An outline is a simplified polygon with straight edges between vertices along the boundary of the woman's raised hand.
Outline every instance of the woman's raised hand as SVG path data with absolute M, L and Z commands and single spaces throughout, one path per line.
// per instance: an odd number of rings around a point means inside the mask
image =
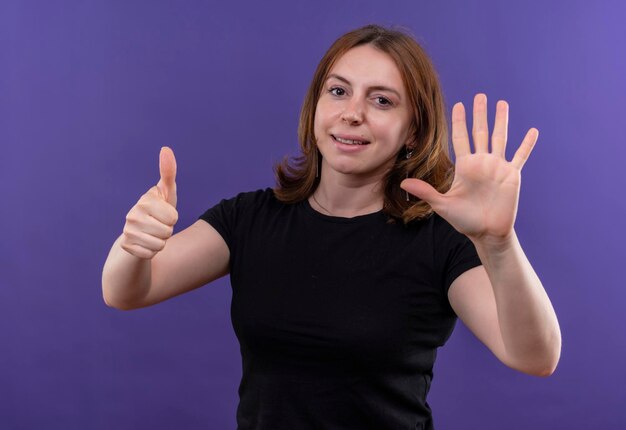
M 143 259 L 151 259 L 165 247 L 166 241 L 173 235 L 173 228 L 178 219 L 178 213 L 176 209 L 177 200 L 176 183 L 176 161 L 173 151 L 167 147 L 163 147 L 160 152 L 159 161 L 160 178 L 159 182 L 140 198 L 136 205 L 128 212 L 120 244 L 122 248 L 131 254 Z
M 466 123 L 464 106 L 460 102 L 455 105 L 452 112 L 452 140 L 456 158 L 454 179 L 450 190 L 442 195 L 426 182 L 416 179 L 405 179 L 400 186 L 407 191 L 430 204 L 433 210 L 449 222 L 456 230 L 474 240 L 488 239 L 492 240 L 507 239 L 512 233 L 517 210 L 521 179 L 521 169 L 528 158 L 537 140 L 539 130 L 532 128 L 528 131 L 512 160 L 508 162 L 505 158 L 508 122 L 508 105 L 504 100 L 497 103 L 495 122 L 490 147 L 487 117 L 487 97 L 483 94 L 477 94 L 474 99 L 473 124 L 472 133 L 475 151 L 471 152 Z

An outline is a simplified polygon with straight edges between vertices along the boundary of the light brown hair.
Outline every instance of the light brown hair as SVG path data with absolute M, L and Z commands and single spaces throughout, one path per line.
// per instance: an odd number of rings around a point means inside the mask
M 427 203 L 413 196 L 407 201 L 405 191 L 400 188 L 401 181 L 407 177 L 418 178 L 427 182 L 440 192 L 446 192 L 450 187 L 453 177 L 453 165 L 450 161 L 448 147 L 448 135 L 443 96 L 438 77 L 430 59 L 423 49 L 412 37 L 401 31 L 388 29 L 377 25 L 368 25 L 347 33 L 336 40 L 323 57 L 318 65 L 304 101 L 300 116 L 298 135 L 301 154 L 292 158 L 286 157 L 275 166 L 277 185 L 273 192 L 279 200 L 286 203 L 296 203 L 308 198 L 315 190 L 319 183 L 318 173 L 321 166 L 321 155 L 317 147 L 314 134 L 314 121 L 317 104 L 324 84 L 332 67 L 341 56 L 354 47 L 369 44 L 390 56 L 398 67 L 407 93 L 412 114 L 410 133 L 413 137 L 412 156 L 406 160 L 406 149 L 400 150 L 393 166 L 383 179 L 384 200 L 383 211 L 393 219 L 401 219 L 406 223 L 431 216 L 433 210 Z

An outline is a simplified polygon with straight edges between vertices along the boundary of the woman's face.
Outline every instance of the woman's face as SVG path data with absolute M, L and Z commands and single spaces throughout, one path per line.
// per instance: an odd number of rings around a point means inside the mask
M 391 57 L 370 45 L 361 45 L 350 50 L 338 59 L 330 71 L 317 104 L 314 123 L 314 131 L 318 147 L 323 157 L 322 164 L 322 176 L 344 177 L 350 175 L 355 178 L 380 180 L 392 166 L 400 149 L 408 143 L 408 133 L 411 116 L 406 93 L 400 72 Z

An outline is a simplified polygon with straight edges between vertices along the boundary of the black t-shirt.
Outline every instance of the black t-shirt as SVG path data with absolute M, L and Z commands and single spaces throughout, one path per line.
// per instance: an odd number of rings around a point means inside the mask
M 437 348 L 445 343 L 454 328 L 456 317 L 446 296 L 452 280 L 465 271 L 481 264 L 472 243 L 437 215 L 410 224 L 390 223 L 382 211 L 352 218 L 326 216 L 314 210 L 306 200 L 296 204 L 283 204 L 276 199 L 271 189 L 241 194 L 231 200 L 224 200 L 200 216 L 221 234 L 230 249 L 230 274 L 232 289 L 231 319 L 241 347 L 243 374 L 239 389 L 240 401 L 237 411 L 238 430 L 298 430 L 319 429 L 372 430 L 433 429 L 430 407 L 426 403 Z

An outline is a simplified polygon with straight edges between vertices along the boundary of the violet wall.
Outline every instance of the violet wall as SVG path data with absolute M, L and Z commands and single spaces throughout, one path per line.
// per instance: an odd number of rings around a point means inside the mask
M 563 335 L 562 361 L 554 375 L 544 380 L 507 369 L 460 323 L 450 341 L 440 352 L 430 399 L 438 429 L 619 429 L 626 420 L 626 370 L 624 252 L 626 208 L 624 189 L 626 74 L 625 3 L 616 1 L 300 1 L 278 2 L 7 0 L 0 2 L 0 380 L 0 429 L 234 429 L 240 368 L 239 349 L 229 320 L 230 288 L 227 278 L 149 309 L 123 313 L 106 307 L 101 298 L 101 270 L 113 240 L 121 233 L 125 215 L 141 195 L 158 181 L 158 151 L 163 144 L 173 147 L 178 161 L 179 232 L 219 199 L 273 184 L 272 165 L 285 154 L 295 153 L 298 112 L 317 61 L 336 36 L 370 22 L 408 27 L 431 55 L 439 71 L 449 107 L 459 100 L 469 106 L 475 92 L 487 92 L 492 120 L 496 99 L 506 99 L 511 105 L 509 157 L 531 125 L 540 129 L 539 143 L 524 169 L 521 200 L 516 228 L 527 253 L 543 281 L 558 314 Z

